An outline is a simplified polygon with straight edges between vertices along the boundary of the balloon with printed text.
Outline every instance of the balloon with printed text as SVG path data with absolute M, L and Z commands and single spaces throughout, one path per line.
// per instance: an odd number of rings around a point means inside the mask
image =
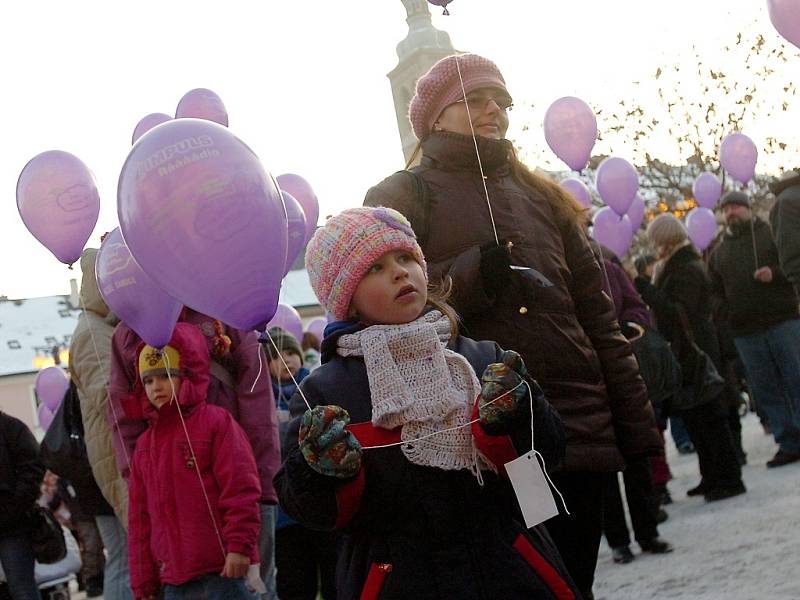
M 299 175 L 291 173 L 287 173 L 276 176 L 277 183 L 281 190 L 285 191 L 292 195 L 299 203 L 303 210 L 306 220 L 306 238 L 304 242 L 310 240 L 316 230 L 319 217 L 319 203 L 316 195 L 308 181 Z
M 727 135 L 723 140 L 720 147 L 720 162 L 724 169 L 736 180 L 743 184 L 745 184 L 753 178 L 757 162 L 758 152 L 757 148 L 753 142 L 747 135 L 738 132 Z
M 51 366 L 39 371 L 35 379 L 34 386 L 35 392 L 40 404 L 46 406 L 54 415 L 60 405 L 69 387 L 69 379 L 66 373 L 62 368 L 55 366 Z
M 588 164 L 598 133 L 596 117 L 591 108 L 581 99 L 574 97 L 564 97 L 553 102 L 546 112 L 543 125 L 546 142 L 557 157 L 575 171 L 580 171 Z
M 132 144 L 135 144 L 139 138 L 153 128 L 172 119 L 172 117 L 164 113 L 150 113 L 141 119 L 137 124 L 132 135 Z
M 276 310 L 287 252 L 287 227 L 283 201 L 279 190 L 252 150 L 226 128 L 207 120 L 177 119 L 159 126 L 140 139 L 130 152 L 120 173 L 117 204 L 121 233 L 134 259 L 162 290 L 180 303 L 238 329 L 262 331 Z
M 224 126 L 228 127 L 228 114 L 224 105 L 220 97 L 214 92 L 205 88 L 196 88 L 188 92 L 182 97 L 177 106 L 176 111 L 175 118 L 193 118 L 209 120 Z
M 77 261 L 96 224 L 99 215 L 100 199 L 93 175 L 82 161 L 68 152 L 53 150 L 38 154 L 26 164 L 18 179 L 16 190 L 17 207 L 24 224 L 34 237 L 53 253 L 60 262 L 70 265 Z
M 95 271 L 99 291 L 110 310 L 131 328 L 148 344 L 156 348 L 163 348 L 170 340 L 176 323 L 182 309 L 182 304 L 164 292 L 141 268 L 133 258 L 123 238 L 119 228 L 115 228 L 103 241 L 97 254 Z
M 618 258 L 622 258 L 627 252 L 633 237 L 633 230 L 630 220 L 627 215 L 621 217 L 617 214 L 609 207 L 602 207 L 595 215 L 593 222 L 592 236 L 598 243 L 612 250 Z
M 624 216 L 629 209 L 639 189 L 639 182 L 637 170 L 626 160 L 618 157 L 608 157 L 601 162 L 596 173 L 596 187 L 603 201 L 620 217 Z

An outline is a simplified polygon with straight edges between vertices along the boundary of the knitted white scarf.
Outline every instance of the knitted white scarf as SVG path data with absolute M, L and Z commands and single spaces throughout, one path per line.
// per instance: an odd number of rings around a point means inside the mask
M 402 425 L 401 440 L 414 442 L 402 445 L 403 453 L 411 463 L 449 470 L 468 469 L 478 477 L 481 469 L 492 469 L 491 463 L 480 454 L 474 444 L 469 423 L 473 405 L 480 391 L 480 384 L 471 366 L 465 357 L 445 347 L 451 336 L 449 320 L 438 311 L 431 311 L 411 323 L 398 325 L 373 325 L 357 333 L 342 335 L 337 342 L 337 353 L 342 356 L 364 356 L 372 401 L 372 424 L 389 430 Z M 435 432 L 443 432 L 424 439 L 418 439 Z

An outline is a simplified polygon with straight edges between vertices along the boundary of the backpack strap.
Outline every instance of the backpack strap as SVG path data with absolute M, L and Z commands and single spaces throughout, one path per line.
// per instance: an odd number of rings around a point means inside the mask
M 430 227 L 431 199 L 428 186 L 421 174 L 415 170 L 398 171 L 404 173 L 411 178 L 416 202 L 414 203 L 415 209 L 413 214 L 408 216 L 412 227 L 417 236 L 417 240 L 420 246 L 424 249 L 427 244 Z

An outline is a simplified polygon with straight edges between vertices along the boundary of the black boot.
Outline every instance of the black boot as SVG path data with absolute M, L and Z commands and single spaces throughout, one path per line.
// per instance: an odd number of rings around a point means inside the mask
M 618 564 L 627 564 L 633 561 L 635 558 L 631 551 L 629 546 L 622 546 L 620 547 L 612 548 L 613 561 Z
M 657 537 L 650 540 L 642 541 L 638 542 L 643 552 L 655 554 L 663 554 L 672 552 L 674 549 L 671 544 Z

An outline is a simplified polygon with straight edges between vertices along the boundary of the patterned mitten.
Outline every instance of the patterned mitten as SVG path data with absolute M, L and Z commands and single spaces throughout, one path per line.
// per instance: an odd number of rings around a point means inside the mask
M 527 375 L 527 370 L 522 359 L 519 354 L 513 351 L 505 351 L 501 363 L 494 363 L 487 366 L 482 376 L 482 385 L 479 403 L 479 416 L 483 425 L 493 428 L 505 425 L 511 421 L 519 405 L 528 395 L 528 388 L 522 379 Z
M 352 433 L 345 428 L 350 419 L 348 412 L 339 406 L 329 405 L 320 405 L 304 412 L 299 433 L 299 447 L 308 465 L 320 474 L 341 478 L 348 478 L 356 475 L 360 471 L 362 450 L 360 444 Z

